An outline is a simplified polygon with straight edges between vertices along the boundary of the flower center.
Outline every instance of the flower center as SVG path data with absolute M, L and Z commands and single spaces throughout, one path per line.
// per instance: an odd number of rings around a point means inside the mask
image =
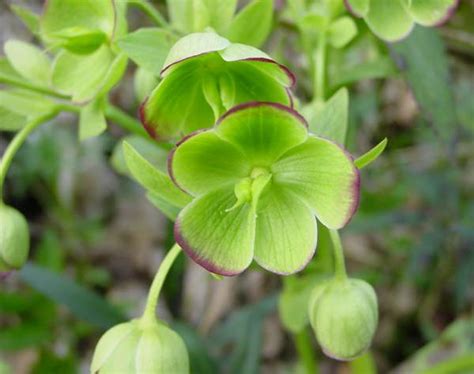
M 267 185 L 271 178 L 271 174 L 268 169 L 261 167 L 254 167 L 251 172 L 249 177 L 243 178 L 235 185 L 234 190 L 235 195 L 237 200 L 234 205 L 226 210 L 227 212 L 235 209 L 241 206 L 246 203 L 251 203 L 254 209 L 255 208 L 259 198 L 266 185 Z

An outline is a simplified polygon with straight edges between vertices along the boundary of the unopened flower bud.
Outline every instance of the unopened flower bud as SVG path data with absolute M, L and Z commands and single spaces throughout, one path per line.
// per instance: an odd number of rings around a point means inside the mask
M 124 373 L 135 374 L 142 373 L 165 374 L 171 373 L 178 374 L 189 374 L 189 359 L 185 345 L 179 335 L 162 323 L 145 323 L 141 320 L 134 320 L 115 326 L 105 333 L 99 341 L 94 354 L 91 366 L 91 374 Z
M 0 272 L 5 272 L 16 269 L 21 268 L 27 260 L 29 249 L 29 231 L 27 222 L 22 214 L 15 209 L 4 205 L 0 205 Z
M 317 339 L 323 350 L 329 356 L 341 360 L 352 360 L 364 352 L 370 345 L 376 329 L 378 318 L 377 299 L 373 288 L 367 283 L 361 280 L 352 279 L 342 280 L 334 279 L 315 288 L 309 306 L 309 317 Z

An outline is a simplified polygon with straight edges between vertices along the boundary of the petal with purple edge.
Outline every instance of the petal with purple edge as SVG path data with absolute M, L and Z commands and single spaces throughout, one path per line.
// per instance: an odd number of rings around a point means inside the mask
M 237 183 L 240 179 L 249 175 L 250 171 L 250 166 L 247 161 L 244 154 L 231 144 L 223 140 L 216 135 L 214 131 L 210 130 L 197 133 L 183 139 L 169 157 L 169 170 L 172 177 L 176 184 L 186 191 L 196 196 L 216 189 L 224 185 L 233 184 Z
M 228 186 L 211 192 L 197 198 L 180 212 L 175 224 L 175 240 L 193 260 L 210 272 L 226 276 L 236 275 L 244 271 L 250 264 L 253 258 L 255 231 L 255 214 L 250 204 L 244 204 L 229 211 L 236 199 L 233 185 Z
M 273 182 L 291 191 L 304 201 L 308 206 L 312 208 L 318 219 L 326 226 L 331 229 L 338 229 L 345 226 L 357 209 L 359 200 L 360 176 L 350 156 L 336 144 L 326 139 L 311 136 L 306 142 L 292 149 L 280 158 L 281 159 L 272 166 Z
M 226 113 L 219 121 L 215 131 L 223 139 L 231 143 L 243 152 L 255 167 L 268 167 L 288 150 L 304 142 L 308 138 L 307 125 L 304 119 L 296 112 L 288 107 L 273 103 L 252 102 L 235 107 Z
M 268 192 L 264 194 L 260 200 L 256 224 L 255 255 L 256 262 L 264 268 L 274 273 L 286 275 L 298 272 L 305 267 L 315 253 L 317 241 L 317 226 L 316 219 L 311 209 L 295 196 L 273 184 Z
M 451 14 L 453 13 L 459 2 L 459 0 L 411 0 L 408 10 L 411 15 L 416 22 L 422 25 L 427 26 L 432 26 L 441 23 L 450 17 Z
M 414 26 L 413 18 L 410 16 L 402 3 L 402 0 L 370 0 L 370 7 L 365 19 L 370 28 L 378 37 L 391 42 L 399 40 L 408 35 Z

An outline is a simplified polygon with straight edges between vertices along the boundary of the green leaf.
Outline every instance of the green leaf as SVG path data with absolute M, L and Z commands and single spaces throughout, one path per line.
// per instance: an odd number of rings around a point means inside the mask
M 22 6 L 16 5 L 11 5 L 10 7 L 17 17 L 19 17 L 31 33 L 35 35 L 38 34 L 39 30 L 39 17 L 38 15 L 27 8 Z
M 340 88 L 327 102 L 320 106 L 314 103 L 309 104 L 306 108 L 303 109 L 303 113 L 308 119 L 310 132 L 314 134 L 334 141 L 339 144 L 344 145 L 345 143 L 348 124 L 349 96 L 346 88 Z
M 244 154 L 233 146 L 220 138 L 214 131 L 206 131 L 187 138 L 181 142 L 173 153 L 170 162 L 170 172 L 178 185 L 183 189 L 193 195 L 200 195 L 208 192 L 227 184 L 234 184 L 251 173 L 250 166 L 246 159 Z
M 40 21 L 41 33 L 47 42 L 62 45 L 65 39 L 69 38 L 68 45 L 69 48 L 79 47 L 84 41 L 78 36 L 87 34 L 87 30 L 91 33 L 98 35 L 97 31 L 104 33 L 109 39 L 113 36 L 116 20 L 114 2 L 103 0 L 99 1 L 95 0 L 48 0 Z M 77 31 L 75 34 L 73 30 Z
M 102 99 L 97 99 L 84 106 L 81 110 L 79 118 L 79 138 L 81 142 L 89 138 L 94 137 L 99 135 L 107 129 L 107 125 L 104 113 L 104 104 Z
M 74 102 L 86 102 L 93 98 L 100 90 L 104 84 L 104 78 L 107 74 L 114 59 L 113 54 L 107 46 L 103 46 L 90 55 L 79 55 L 64 51 L 58 54 L 53 66 L 52 81 L 54 86 L 63 93 L 71 95 Z
M 206 15 L 204 20 L 195 21 L 196 31 L 201 30 L 209 26 L 216 30 L 219 34 L 226 35 L 226 34 L 235 12 L 237 4 L 237 0 L 228 0 L 224 1 L 220 0 L 196 0 L 194 1 L 203 4 L 206 8 Z
M 242 105 L 229 111 L 220 121 L 215 130 L 218 136 L 237 147 L 253 165 L 257 165 L 261 167 L 268 167 L 287 151 L 293 147 L 304 142 L 307 138 L 307 130 L 305 120 L 297 113 L 291 109 L 276 104 L 262 103 L 251 103 Z
M 7 58 L 1 57 L 0 58 L 0 82 L 3 83 L 14 83 L 19 82 L 21 83 L 27 81 L 22 76 L 18 74 L 16 70 L 12 67 Z
M 14 40 L 10 40 L 5 43 L 4 49 L 8 60 L 12 67 L 23 77 L 36 83 L 45 85 L 49 85 L 51 73 L 51 63 L 45 52 L 42 51 L 37 47 L 31 44 L 25 42 Z
M 267 193 L 263 195 L 259 202 L 258 217 L 256 222 L 255 253 L 254 257 L 258 264 L 269 271 L 279 274 L 286 275 L 298 272 L 304 268 L 314 255 L 317 243 L 317 222 L 311 209 L 288 191 L 273 185 Z
M 126 35 L 117 41 L 118 45 L 126 55 L 136 63 L 140 67 L 147 70 L 152 73 L 158 75 L 163 67 L 166 58 L 173 44 L 174 40 L 173 36 L 167 30 L 156 28 L 142 28 L 134 32 Z
M 13 113 L 26 117 L 27 119 L 37 117 L 53 111 L 57 105 L 53 101 L 45 97 L 45 96 L 28 91 L 17 89 L 13 89 L 11 90 L 0 90 L 0 108 L 3 108 Z
M 13 112 L 1 106 L 0 103 L 0 131 L 18 131 L 26 124 L 27 120 L 26 116 Z
M 114 307 L 109 304 L 96 294 L 78 284 L 73 280 L 60 274 L 52 272 L 45 268 L 29 263 L 23 267 L 19 273 L 21 278 L 31 287 L 58 303 L 67 306 L 74 315 L 92 324 L 103 328 L 107 328 L 124 321 L 124 316 Z
M 272 168 L 274 182 L 286 188 L 305 202 L 314 212 L 318 219 L 327 227 L 331 229 L 340 229 L 350 220 L 358 206 L 360 182 L 359 173 L 355 167 L 350 156 L 333 142 L 322 138 L 310 137 L 306 142 L 288 151 Z
M 382 141 L 373 148 L 366 153 L 361 156 L 354 161 L 355 166 L 359 169 L 361 169 L 368 165 L 377 159 L 382 153 L 385 149 L 388 141 L 386 137 Z
M 333 47 L 337 48 L 341 48 L 348 44 L 357 34 L 357 27 L 354 21 L 349 17 L 345 16 L 339 18 L 330 24 L 328 31 L 328 36 L 329 42 Z
M 273 0 L 253 0 L 243 9 L 236 15 L 230 25 L 227 35 L 230 40 L 234 42 L 252 45 L 258 47 L 262 45 L 266 40 L 271 31 L 273 18 Z
M 116 56 L 112 62 L 103 80 L 102 86 L 98 91 L 97 95 L 102 96 L 100 95 L 105 95 L 115 86 L 120 82 L 126 70 L 128 59 L 125 54 L 121 53 Z
M 134 89 L 136 98 L 138 102 L 143 102 L 157 86 L 159 82 L 158 77 L 154 74 L 147 70 L 142 68 L 137 68 L 135 72 L 134 79 Z
M 167 0 L 167 7 L 173 27 L 185 34 L 193 31 L 194 26 L 193 17 L 193 4 L 194 0 Z
M 134 177 L 144 188 L 166 200 L 171 204 L 179 207 L 183 207 L 191 201 L 191 197 L 176 187 L 169 177 L 169 176 L 154 167 L 128 143 L 124 141 L 123 146 L 124 154 L 127 165 L 130 171 Z
M 370 0 L 370 8 L 365 19 L 371 30 L 379 37 L 387 41 L 395 41 L 401 39 L 409 34 L 413 27 L 414 23 L 411 17 L 407 12 L 401 0 L 388 1 L 384 0 Z
M 146 196 L 151 203 L 169 219 L 174 222 L 176 219 L 181 209 L 181 208 L 171 204 L 166 200 L 164 199 L 159 195 L 152 192 L 148 192 Z
M 433 26 L 439 23 L 448 18 L 452 14 L 460 0 L 411 0 L 409 3 L 408 11 L 417 23 L 426 26 Z
M 422 114 L 428 121 L 432 122 L 439 136 L 446 141 L 452 137 L 457 128 L 458 121 L 456 113 L 453 93 L 451 89 L 451 80 L 448 61 L 443 42 L 437 30 L 417 27 L 409 37 L 401 42 L 393 45 L 395 61 L 401 62 L 402 69 L 412 89 L 416 99 L 422 110 Z M 429 60 L 429 66 L 426 65 Z
M 195 199 L 180 212 L 175 224 L 175 240 L 192 259 L 210 272 L 222 275 L 229 276 L 238 274 L 245 270 L 252 262 L 255 233 L 255 213 L 249 204 L 241 205 L 229 210 L 234 204 L 236 200 L 232 184 L 210 192 Z

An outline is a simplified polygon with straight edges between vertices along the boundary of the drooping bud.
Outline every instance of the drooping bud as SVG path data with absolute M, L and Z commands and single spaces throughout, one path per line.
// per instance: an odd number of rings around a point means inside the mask
M 148 373 L 165 374 L 169 373 L 184 374 L 189 373 L 189 360 L 187 351 L 184 343 L 178 334 L 160 322 L 146 323 L 142 320 L 134 320 L 117 325 L 106 332 L 99 341 L 94 354 L 91 366 L 91 373 L 96 374 L 131 373 L 129 374 Z
M 361 280 L 353 279 L 342 280 L 334 279 L 315 288 L 309 306 L 309 317 L 317 339 L 323 350 L 327 355 L 339 360 L 352 360 L 364 352 L 370 345 L 376 329 L 378 318 L 377 299 L 373 288 L 367 283 Z
M 22 214 L 15 209 L 4 205 L 0 205 L 0 272 L 4 272 L 21 268 L 27 260 L 29 249 L 29 234 L 28 223 Z

